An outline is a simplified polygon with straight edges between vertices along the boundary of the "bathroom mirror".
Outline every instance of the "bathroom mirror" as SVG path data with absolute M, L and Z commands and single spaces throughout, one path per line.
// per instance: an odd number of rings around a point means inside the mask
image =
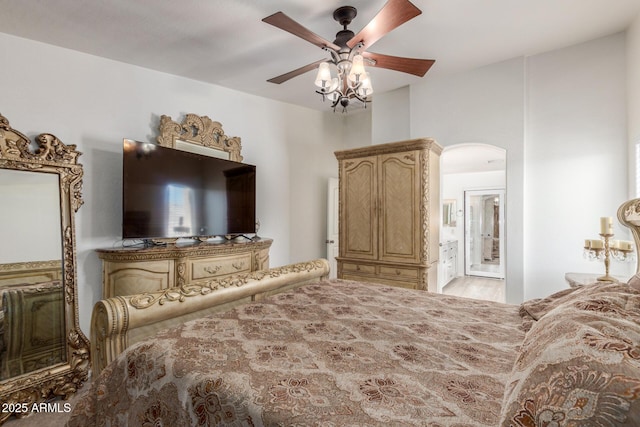
M 6 118 L 0 114 L 0 199 L 3 205 L 0 211 L 0 233 L 3 242 L 0 251 L 0 400 L 4 405 L 0 414 L 0 424 L 14 413 L 19 416 L 21 409 L 56 396 L 69 397 L 87 380 L 89 365 L 89 342 L 80 329 L 78 322 L 74 214 L 83 203 L 81 195 L 83 170 L 77 159 L 80 154 L 73 145 L 65 145 L 52 134 L 39 134 L 34 145 L 23 133 L 11 128 Z
M 443 226 L 448 227 L 456 227 L 456 199 L 444 199 L 443 202 Z

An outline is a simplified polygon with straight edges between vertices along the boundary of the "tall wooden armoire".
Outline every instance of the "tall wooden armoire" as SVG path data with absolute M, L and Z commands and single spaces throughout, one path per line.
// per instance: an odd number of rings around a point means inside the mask
M 339 219 L 339 237 L 338 278 L 433 291 L 437 291 L 437 267 L 439 252 L 439 160 L 442 149 L 431 137 L 334 152 L 339 163 L 339 190 L 340 194 Z

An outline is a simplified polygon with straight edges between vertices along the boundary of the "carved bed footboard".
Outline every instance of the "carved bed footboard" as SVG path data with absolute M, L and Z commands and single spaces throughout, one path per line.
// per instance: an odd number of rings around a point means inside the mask
M 617 216 L 620 222 L 631 230 L 635 242 L 636 258 L 637 262 L 636 267 L 636 274 L 640 273 L 640 258 L 639 254 L 640 242 L 640 198 L 636 198 L 627 201 L 620 206 L 617 213 Z
M 180 287 L 171 288 L 161 291 L 125 296 L 119 296 L 99 301 L 94 307 L 91 322 L 91 347 L 93 375 L 97 374 L 120 353 L 129 346 L 152 335 L 156 331 L 177 325 L 184 321 L 227 309 L 236 305 L 261 299 L 263 297 L 328 277 L 329 265 L 324 258 L 312 261 L 218 279 L 194 282 Z

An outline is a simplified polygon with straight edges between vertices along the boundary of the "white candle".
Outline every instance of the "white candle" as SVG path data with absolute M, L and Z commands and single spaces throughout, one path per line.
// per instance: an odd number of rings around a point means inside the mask
M 604 247 L 603 244 L 602 240 L 591 240 L 590 244 L 590 248 L 593 249 L 601 249 Z
M 601 217 L 600 220 L 600 234 L 613 234 L 613 218 L 611 217 Z

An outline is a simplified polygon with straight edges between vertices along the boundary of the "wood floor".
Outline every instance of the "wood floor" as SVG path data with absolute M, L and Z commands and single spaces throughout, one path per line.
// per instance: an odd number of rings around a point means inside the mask
M 469 298 L 499 302 L 504 303 L 506 299 L 505 294 L 505 281 L 501 279 L 467 276 L 462 276 L 454 279 L 445 286 L 442 291 L 443 294 L 465 297 Z

